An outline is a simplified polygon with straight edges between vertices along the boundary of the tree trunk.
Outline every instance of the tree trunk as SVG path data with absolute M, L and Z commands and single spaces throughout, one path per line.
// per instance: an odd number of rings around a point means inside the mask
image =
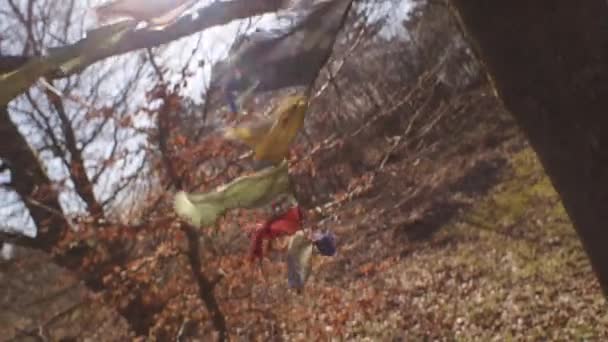
M 605 294 L 608 294 L 608 177 L 608 6 L 605 0 L 590 0 L 582 2 L 567 0 L 450 0 L 452 6 L 480 58 L 485 64 L 498 94 L 527 136 L 558 193 L 583 243 Z
M 39 161 L 36 155 L 10 118 L 6 106 L 0 106 L 0 158 L 7 163 L 11 173 L 11 184 L 13 188 L 23 201 L 37 228 L 37 235 L 35 239 L 25 237 L 21 238 L 20 244 L 50 252 L 67 231 L 69 225 L 64 216 L 58 198 L 58 194 Z

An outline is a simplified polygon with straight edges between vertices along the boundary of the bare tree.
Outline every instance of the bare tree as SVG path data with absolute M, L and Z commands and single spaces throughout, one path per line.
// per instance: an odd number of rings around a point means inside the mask
M 185 303 L 171 294 L 190 290 L 194 284 L 196 297 L 207 307 L 213 325 L 222 341 L 227 337 L 226 322 L 212 291 L 218 280 L 210 280 L 202 268 L 198 232 L 190 228 L 168 227 L 154 221 L 159 215 L 141 216 L 134 220 L 122 220 L 121 205 L 128 196 L 146 197 L 147 193 L 132 194 L 144 183 L 161 195 L 155 205 L 142 205 L 152 211 L 162 205 L 163 190 L 156 186 L 167 184 L 180 188 L 182 173 L 173 166 L 179 158 L 171 145 L 182 136 L 175 133 L 175 124 L 184 102 L 178 90 L 187 79 L 185 69 L 172 90 L 164 75 L 165 67 L 156 60 L 157 55 L 151 48 L 191 35 L 210 27 L 274 11 L 285 5 L 284 1 L 232 1 L 212 3 L 198 10 L 196 17 L 185 16 L 162 30 L 136 29 L 127 21 L 90 30 L 85 16 L 86 4 L 73 0 L 62 6 L 54 6 L 52 2 L 18 2 L 10 0 L 0 13 L 5 33 L 0 60 L 0 104 L 0 138 L 5 142 L 0 149 L 1 170 L 10 180 L 3 185 L 3 191 L 17 195 L 24 205 L 12 207 L 13 211 L 24 211 L 31 217 L 37 233 L 35 238 L 7 232 L 0 234 L 3 240 L 49 252 L 57 263 L 75 272 L 91 290 L 102 293 L 104 302 L 114 305 L 136 333 L 144 335 L 157 328 L 161 337 L 177 325 L 163 325 L 162 314 L 176 309 L 175 300 L 186 306 L 184 314 L 198 309 L 194 303 Z M 167 282 L 167 290 L 160 291 L 148 280 L 156 277 Z M 185 260 L 191 273 L 168 271 L 182 268 Z M 172 244 L 180 235 L 186 236 L 187 244 Z M 158 107 L 143 105 L 147 100 L 159 102 Z M 145 48 L 141 53 L 117 56 Z M 159 82 L 148 87 L 146 80 Z M 160 218 L 164 222 L 171 218 L 166 215 Z M 147 272 L 143 279 L 139 274 L 142 270 Z M 159 169 L 157 155 L 163 162 Z M 144 91 L 155 93 L 142 96 Z M 16 226 L 28 225 L 19 221 Z

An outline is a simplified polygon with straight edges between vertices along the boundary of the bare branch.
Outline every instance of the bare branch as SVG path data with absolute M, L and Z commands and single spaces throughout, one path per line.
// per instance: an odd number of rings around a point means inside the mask
M 80 72 L 92 64 L 106 58 L 145 48 L 158 46 L 198 32 L 210 27 L 225 24 L 233 20 L 259 15 L 280 9 L 283 4 L 283 0 L 247 0 L 217 1 L 197 11 L 197 17 L 186 16 L 161 31 L 144 29 L 132 30 L 133 22 L 122 22 L 117 24 L 105 26 L 89 32 L 87 37 L 71 45 L 49 49 L 49 56 L 42 58 L 33 58 L 16 71 L 5 75 L 0 75 L 0 104 L 5 104 L 24 91 L 40 77 L 50 75 L 56 78 L 65 77 Z M 64 65 L 69 62 L 69 66 Z
M 78 143 L 70 120 L 67 115 L 63 102 L 59 96 L 51 91 L 47 91 L 47 95 L 58 116 L 61 123 L 61 129 L 64 136 L 66 148 L 70 155 L 69 166 L 68 170 L 76 192 L 86 204 L 89 212 L 94 218 L 100 218 L 104 216 L 104 212 L 103 208 L 97 200 L 93 190 L 93 184 L 87 174 L 82 154 L 82 150 L 78 147 Z
M 27 62 L 30 58 L 26 56 L 0 56 L 0 74 L 3 74 L 14 70 L 18 68 Z
M 199 295 L 200 299 L 204 302 L 208 310 L 215 328 L 219 334 L 219 341 L 225 341 L 227 337 L 227 328 L 225 319 L 213 293 L 214 290 L 212 282 L 208 280 L 202 271 L 202 267 L 200 259 L 200 244 L 199 236 L 196 230 L 192 227 L 182 224 L 182 230 L 186 236 L 188 241 L 188 252 L 187 254 L 193 276 L 197 282 Z

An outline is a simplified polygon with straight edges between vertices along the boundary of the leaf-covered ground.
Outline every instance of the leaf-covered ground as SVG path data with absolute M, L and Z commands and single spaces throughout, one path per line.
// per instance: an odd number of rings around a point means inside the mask
M 359 341 L 422 340 L 502 341 L 507 340 L 603 340 L 608 338 L 608 316 L 600 289 L 574 231 L 551 185 L 534 155 L 509 117 L 485 90 L 471 95 L 465 102 L 475 106 L 452 105 L 453 111 L 426 135 L 424 143 L 411 142 L 395 149 L 388 139 L 378 138 L 366 144 L 364 153 L 375 153 L 376 167 L 350 177 L 354 197 L 322 211 L 324 219 L 311 224 L 335 230 L 339 240 L 339 255 L 332 258 L 315 257 L 313 275 L 302 295 L 287 290 L 284 265 L 280 252 L 264 263 L 264 277 L 245 264 L 240 269 L 230 265 L 228 277 L 239 275 L 240 285 L 219 288 L 218 297 L 227 313 L 232 336 L 237 340 L 355 340 Z M 345 194 L 336 194 L 336 198 L 345 198 Z

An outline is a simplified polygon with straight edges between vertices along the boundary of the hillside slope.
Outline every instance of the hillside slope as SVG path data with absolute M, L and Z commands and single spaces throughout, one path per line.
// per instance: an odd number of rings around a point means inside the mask
M 351 193 L 334 194 L 335 205 L 324 205 L 323 218 L 311 224 L 316 228 L 331 228 L 339 238 L 339 255 L 332 258 L 316 258 L 313 275 L 302 296 L 287 290 L 281 254 L 276 254 L 264 264 L 264 279 L 248 265 L 239 271 L 243 278 L 243 289 L 225 289 L 218 294 L 228 311 L 238 301 L 248 301 L 250 308 L 228 318 L 234 337 L 259 340 L 422 340 L 426 338 L 445 340 L 594 340 L 608 338 L 608 320 L 600 290 L 576 235 L 553 189 L 534 155 L 509 117 L 486 87 L 470 92 L 447 104 L 449 111 L 420 137 L 395 144 L 375 131 L 367 137 L 346 141 L 342 148 L 360 153 L 356 155 L 333 151 L 329 156 L 314 159 L 322 173 L 340 167 L 349 171 Z M 390 125 L 394 118 L 381 119 L 376 126 Z

